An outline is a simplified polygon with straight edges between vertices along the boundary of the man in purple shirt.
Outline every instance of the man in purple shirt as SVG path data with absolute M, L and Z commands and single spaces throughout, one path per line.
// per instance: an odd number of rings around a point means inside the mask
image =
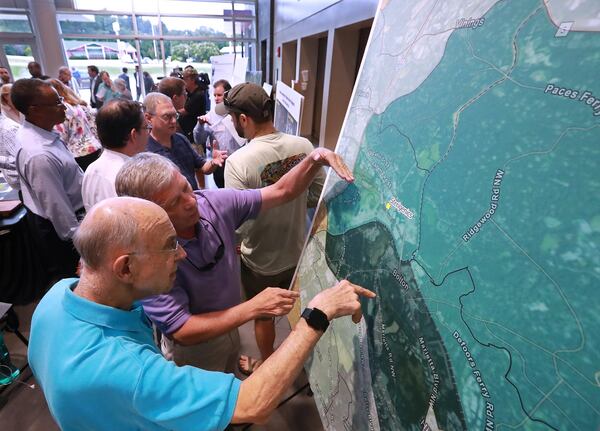
M 192 365 L 208 370 L 233 372 L 239 358 L 239 337 L 237 328 L 246 322 L 259 317 L 271 317 L 288 314 L 299 294 L 284 289 L 268 288 L 249 301 L 240 304 L 240 265 L 236 250 L 235 230 L 248 219 L 256 218 L 259 213 L 292 200 L 306 189 L 322 166 L 329 165 L 345 180 L 352 181 L 352 174 L 337 154 L 320 147 L 312 153 L 274 184 L 258 190 L 243 190 L 221 189 L 194 192 L 189 183 L 172 162 L 156 154 L 142 153 L 135 156 L 124 165 L 116 179 L 117 194 L 148 199 L 161 206 L 167 213 L 176 230 L 179 241 L 187 253 L 187 257 L 179 263 L 174 287 L 169 293 L 152 297 L 143 302 L 145 312 L 164 334 L 162 345 L 163 353 L 179 365 Z

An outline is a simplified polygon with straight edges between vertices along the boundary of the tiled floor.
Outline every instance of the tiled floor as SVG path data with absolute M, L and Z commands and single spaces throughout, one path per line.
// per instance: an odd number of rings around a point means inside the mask
M 0 396 L 0 429 L 8 431 L 54 431 L 59 429 L 51 417 L 41 390 L 36 384 L 35 380 L 32 376 L 25 384 L 14 384 L 7 388 Z M 266 425 L 253 425 L 246 429 L 252 431 L 313 430 L 320 431 L 322 427 L 313 398 L 307 395 L 305 390 L 282 406 L 278 408 Z M 17 338 L 14 334 L 6 333 L 5 339 L 13 361 L 17 366 L 23 365 L 26 357 L 26 348 Z M 253 323 L 249 322 L 241 327 L 242 353 L 258 357 L 258 350 L 254 340 Z M 15 307 L 21 319 L 21 332 L 28 338 L 29 332 L 29 325 L 34 305 L 23 307 Z M 283 318 L 277 321 L 277 344 L 281 343 L 290 331 L 287 319 Z M 287 397 L 307 382 L 306 377 L 303 372 L 285 396 Z M 19 380 L 31 375 L 28 368 Z M 27 385 L 34 385 L 33 389 Z

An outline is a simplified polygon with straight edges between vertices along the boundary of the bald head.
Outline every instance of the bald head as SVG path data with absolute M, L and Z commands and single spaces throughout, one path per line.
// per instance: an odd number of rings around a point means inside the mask
M 119 197 L 104 200 L 92 207 L 77 230 L 73 239 L 74 244 L 86 266 L 97 270 L 104 262 L 109 261 L 112 256 L 135 251 L 145 247 L 148 239 L 153 235 L 156 226 L 166 223 L 171 224 L 164 210 L 157 205 L 147 200 L 129 197 Z

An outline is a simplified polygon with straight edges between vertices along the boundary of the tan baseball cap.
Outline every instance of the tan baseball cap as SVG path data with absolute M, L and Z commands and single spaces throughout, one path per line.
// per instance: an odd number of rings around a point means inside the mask
M 231 112 L 244 113 L 255 119 L 261 119 L 265 120 L 269 118 L 271 114 L 273 101 L 267 94 L 262 87 L 253 83 L 248 82 L 237 85 L 227 92 L 226 91 L 223 103 L 215 105 L 215 112 L 220 115 L 226 115 Z

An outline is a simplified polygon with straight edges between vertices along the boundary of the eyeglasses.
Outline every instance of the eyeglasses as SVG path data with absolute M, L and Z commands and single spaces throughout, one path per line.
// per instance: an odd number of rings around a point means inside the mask
M 174 248 L 163 249 L 159 250 L 134 251 L 126 254 L 130 255 L 137 255 L 152 254 L 169 253 L 173 253 L 175 254 L 181 247 L 178 241 L 176 239 Z
M 164 114 L 159 116 L 153 113 L 147 113 L 152 116 L 157 116 L 163 120 L 163 121 L 168 122 L 172 120 L 178 120 L 180 116 L 179 113 L 170 113 Z
M 225 249 L 223 240 L 221 236 L 212 223 L 207 219 L 200 217 L 200 219 L 205 221 L 211 226 L 213 230 L 216 234 L 220 242 L 214 257 L 213 261 L 203 266 L 197 266 L 187 255 L 186 259 L 195 269 L 201 272 L 205 272 L 210 270 L 214 268 L 219 262 L 223 258 Z
M 30 106 L 46 106 L 55 107 L 64 106 L 64 98 L 60 96 L 58 96 L 58 102 L 49 104 L 33 104 Z

